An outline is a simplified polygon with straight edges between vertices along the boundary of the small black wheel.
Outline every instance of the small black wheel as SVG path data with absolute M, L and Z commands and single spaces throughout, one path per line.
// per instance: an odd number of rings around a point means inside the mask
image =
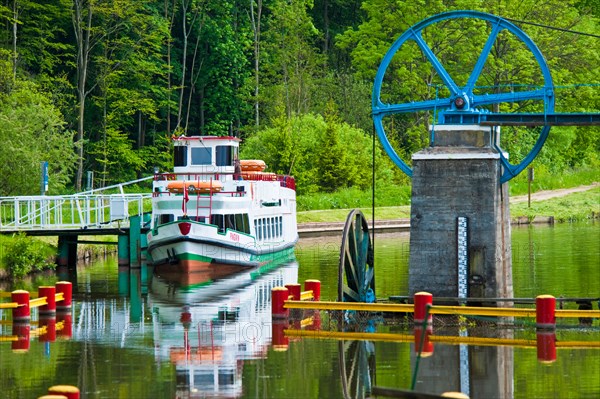
M 338 275 L 338 301 L 351 302 L 363 302 L 372 303 L 376 301 L 375 292 L 374 255 L 367 221 L 360 210 L 356 209 L 349 213 L 344 227 L 340 255 Z
M 193 185 L 189 185 L 188 188 L 188 192 L 191 194 L 195 194 L 196 190 L 195 186 Z

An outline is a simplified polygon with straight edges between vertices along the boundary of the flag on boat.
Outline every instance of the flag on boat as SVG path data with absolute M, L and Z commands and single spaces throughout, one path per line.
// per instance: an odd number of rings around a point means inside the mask
M 189 200 L 188 189 L 186 184 L 184 180 L 183 185 L 183 194 L 182 211 L 185 216 L 187 213 L 187 203 Z

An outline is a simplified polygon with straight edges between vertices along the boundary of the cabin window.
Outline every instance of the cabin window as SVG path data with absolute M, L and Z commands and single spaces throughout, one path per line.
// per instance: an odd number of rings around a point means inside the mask
M 174 166 L 177 167 L 187 166 L 187 147 L 185 146 L 175 146 L 173 150 L 174 158 Z
M 235 215 L 231 214 L 227 214 L 229 215 L 225 215 L 225 229 L 237 230 L 236 228 L 235 219 Z
M 262 220 L 262 235 L 263 239 L 267 239 L 268 238 L 267 233 L 267 225 L 266 220 L 264 217 Z
M 224 233 L 225 231 L 225 224 L 224 215 L 220 214 L 212 214 L 211 217 L 211 224 L 216 225 L 218 228 L 218 232 L 220 233 Z
M 234 146 L 216 146 L 216 166 L 233 166 L 234 162 Z
M 261 221 L 260 219 L 256 219 L 255 222 L 256 237 L 258 240 L 262 240 Z
M 174 215 L 172 214 L 162 214 L 158 216 L 158 223 L 159 225 L 169 223 L 174 221 Z
M 192 157 L 191 161 L 192 165 L 211 165 L 212 161 L 212 154 L 210 148 L 193 148 L 191 153 Z
M 235 220 L 236 230 L 240 231 L 241 232 L 249 234 L 250 230 L 248 214 L 236 214 L 235 216 Z

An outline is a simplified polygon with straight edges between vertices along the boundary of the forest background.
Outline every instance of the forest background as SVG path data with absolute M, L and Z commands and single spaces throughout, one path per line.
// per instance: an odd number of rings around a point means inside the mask
M 558 112 L 598 112 L 600 108 L 600 0 L 403 1 L 379 0 L 3 0 L 0 9 L 0 196 L 39 194 L 40 161 L 49 161 L 49 195 L 81 191 L 88 171 L 94 171 L 94 188 L 131 180 L 153 173 L 154 168 L 171 170 L 170 136 L 175 135 L 232 135 L 243 139 L 243 157 L 265 159 L 270 171 L 295 175 L 300 198 L 310 198 L 314 193 L 350 192 L 350 198 L 371 189 L 373 158 L 377 187 L 409 187 L 410 181 L 395 167 L 379 147 L 372 149 L 371 91 L 377 67 L 393 41 L 409 27 L 434 14 L 455 9 L 475 9 L 508 18 L 526 32 L 540 48 L 550 66 L 556 88 L 565 88 L 557 104 Z M 600 130 L 596 127 L 554 127 L 546 144 L 534 163 L 537 177 L 582 170 L 597 179 L 600 162 Z M 387 122 L 396 151 L 405 159 L 428 143 L 427 127 L 433 115 L 404 117 Z M 419 57 L 398 60 L 392 76 L 403 84 L 394 91 L 394 101 L 402 104 L 429 95 L 439 78 L 426 73 L 426 82 L 414 72 L 421 66 Z M 492 67 L 483 71 L 496 88 L 519 79 L 520 83 L 536 84 L 535 65 L 525 58 L 494 51 Z M 468 64 L 476 56 L 471 49 L 457 45 L 452 36 L 433 37 L 439 58 L 452 65 Z M 532 146 L 530 134 L 517 130 L 507 133 L 502 145 L 518 161 Z M 399 205 L 408 201 L 409 189 L 388 195 Z M 484 44 L 486 34 L 473 31 L 469 34 Z M 512 45 L 510 39 L 499 37 L 497 47 Z M 304 207 L 337 207 L 332 202 Z

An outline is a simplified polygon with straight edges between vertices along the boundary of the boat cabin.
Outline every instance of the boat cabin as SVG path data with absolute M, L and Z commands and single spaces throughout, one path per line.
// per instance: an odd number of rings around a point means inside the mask
M 188 137 L 182 136 L 173 140 L 174 169 L 174 173 L 223 174 L 232 176 L 235 171 L 235 163 L 239 156 L 238 152 L 239 148 L 240 139 L 228 136 L 223 137 L 213 136 L 196 136 Z

